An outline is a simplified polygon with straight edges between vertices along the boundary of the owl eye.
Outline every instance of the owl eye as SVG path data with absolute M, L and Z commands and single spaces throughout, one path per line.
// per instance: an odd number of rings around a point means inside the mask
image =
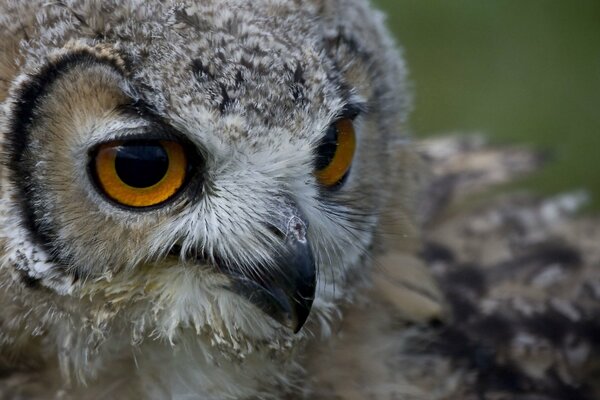
M 162 140 L 130 140 L 128 141 L 113 141 L 100 145 L 93 156 L 91 166 L 96 183 L 104 194 L 112 200 L 122 205 L 136 208 L 155 206 L 172 198 L 182 187 L 185 181 L 188 168 L 188 159 L 182 145 L 176 141 Z
M 340 184 L 348 174 L 353 158 L 355 151 L 356 141 L 352 118 L 342 118 L 330 126 L 316 150 L 315 173 L 316 178 L 322 185 L 330 188 Z

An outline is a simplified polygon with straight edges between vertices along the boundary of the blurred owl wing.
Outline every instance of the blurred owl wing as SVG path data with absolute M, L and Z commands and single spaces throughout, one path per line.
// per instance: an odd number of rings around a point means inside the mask
M 591 399 L 600 397 L 600 248 L 600 222 L 597 217 L 575 215 L 587 199 L 585 193 L 575 192 L 544 199 L 523 193 L 499 195 L 484 192 L 493 184 L 509 183 L 540 164 L 542 158 L 522 149 L 493 149 L 477 139 L 446 139 L 426 143 L 424 153 L 434 162 L 434 188 L 449 187 L 446 208 L 440 207 L 434 212 L 427 226 L 422 257 L 431 268 L 447 300 L 452 316 L 452 322 L 439 328 L 424 353 L 450 363 L 459 383 L 445 398 L 492 398 Z M 443 147 L 453 149 L 442 156 L 436 151 Z
M 543 159 L 527 149 L 489 147 L 478 137 L 448 137 L 420 143 L 421 152 L 431 166 L 428 185 L 419 204 L 423 207 L 424 244 L 418 255 L 407 255 L 403 239 L 398 240 L 398 246 L 378 258 L 379 267 L 364 305 L 347 311 L 340 333 L 340 340 L 330 345 L 323 358 L 312 360 L 319 365 L 319 398 L 364 399 L 525 399 L 547 400 L 600 398 L 600 221 L 595 217 L 574 215 L 586 199 L 583 193 L 572 193 L 543 200 L 527 194 L 499 194 L 492 189 L 499 184 L 508 183 L 538 167 Z

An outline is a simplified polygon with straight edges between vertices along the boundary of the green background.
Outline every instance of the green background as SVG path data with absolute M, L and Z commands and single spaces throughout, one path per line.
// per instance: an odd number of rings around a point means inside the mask
M 544 150 L 552 161 L 540 172 L 523 180 L 522 185 L 545 194 L 568 190 L 586 188 L 592 194 L 592 208 L 600 210 L 600 0 L 374 0 L 388 15 L 387 25 L 396 35 L 404 51 L 411 73 L 416 102 L 411 124 L 414 134 L 421 137 L 449 133 L 483 133 L 498 143 L 520 143 Z

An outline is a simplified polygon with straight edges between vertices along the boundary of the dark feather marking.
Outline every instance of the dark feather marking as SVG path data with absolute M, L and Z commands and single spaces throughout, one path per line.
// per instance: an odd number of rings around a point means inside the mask
M 598 355 L 600 355 L 600 311 L 592 315 L 588 318 L 578 323 L 573 324 L 572 329 L 577 336 L 578 337 L 587 341 L 595 345 L 595 350 Z
M 36 289 L 40 287 L 40 280 L 30 276 L 27 271 L 22 270 L 18 270 L 20 279 L 24 286 L 30 289 Z
M 96 39 L 100 40 L 106 37 L 107 32 L 104 32 L 100 30 L 92 28 L 83 15 L 77 12 L 63 1 L 58 1 L 54 3 L 50 3 L 50 5 L 56 5 L 65 9 L 79 22 L 81 26 L 91 30 L 94 34 Z M 107 12 L 107 9 L 102 11 Z
M 202 19 L 199 15 L 195 14 L 191 16 L 187 14 L 185 10 L 181 9 L 175 11 L 175 17 L 176 21 L 184 24 L 194 29 L 199 32 L 206 32 L 210 30 L 211 26 L 208 20 Z
M 53 4 L 61 7 L 69 12 L 81 25 L 89 28 L 89 25 L 83 16 L 74 10 L 63 1 L 57 1 Z
M 304 72 L 300 64 L 298 63 L 294 72 L 293 79 L 294 83 L 301 85 L 305 85 Z
M 482 340 L 487 343 L 494 345 L 497 343 L 509 343 L 514 336 L 514 329 L 508 319 L 502 316 L 493 314 L 494 315 L 483 315 L 475 320 L 469 330 L 473 330 L 477 332 L 482 332 L 483 336 Z
M 446 293 L 447 296 L 447 300 L 450 305 L 454 315 L 459 316 L 461 321 L 467 321 L 473 316 L 477 314 L 477 308 L 473 301 L 468 299 L 463 295 L 458 292 L 456 293 Z
M 223 114 L 227 111 L 228 107 L 233 103 L 233 99 L 229 96 L 226 86 L 222 84 L 220 86 L 222 99 L 219 105 L 219 111 Z
M 301 105 L 306 103 L 306 99 L 304 93 L 305 80 L 304 77 L 304 71 L 300 63 L 297 63 L 295 69 L 288 67 L 291 77 L 291 82 L 289 86 L 294 101 Z
M 245 81 L 241 70 L 238 70 L 235 77 L 235 83 L 237 87 L 241 86 L 241 84 Z
M 214 79 L 214 76 L 210 72 L 207 66 L 203 63 L 201 59 L 197 58 L 193 59 L 191 63 L 192 71 L 198 81 L 203 82 L 209 79 Z
M 565 243 L 556 241 L 549 241 L 533 246 L 528 247 L 520 256 L 517 256 L 508 261 L 501 262 L 491 267 L 487 275 L 490 281 L 508 280 L 525 271 L 531 276 L 537 275 L 542 269 L 552 264 L 558 264 L 562 267 L 575 269 L 580 267 L 582 263 L 582 257 L 578 250 Z
M 23 24 L 22 21 L 19 21 L 20 26 L 22 34 L 23 34 L 23 37 L 28 43 L 31 39 L 29 33 L 28 33 L 26 28 Z
M 523 326 L 532 333 L 548 340 L 555 346 L 559 346 L 563 344 L 565 339 L 569 332 L 572 322 L 563 315 L 553 310 L 548 310 L 547 312 L 524 319 L 522 321 Z
M 479 297 L 483 295 L 487 290 L 487 284 L 486 279 L 480 269 L 472 265 L 464 265 L 460 266 L 455 266 L 453 271 L 447 274 L 442 284 L 450 290 L 455 291 L 462 291 L 466 290 L 472 293 L 474 296 Z
M 531 247 L 522 261 L 527 262 L 536 262 L 544 265 L 558 263 L 564 266 L 578 266 L 582 264 L 582 258 L 580 253 L 577 249 L 566 243 L 557 241 L 547 241 L 535 246 Z
M 420 253 L 421 258 L 428 264 L 431 264 L 436 262 L 453 263 L 455 260 L 455 256 L 451 249 L 439 243 L 430 241 L 426 241 Z
M 241 56 L 239 63 L 240 65 L 244 67 L 248 70 L 252 70 L 254 66 L 254 64 L 244 56 Z

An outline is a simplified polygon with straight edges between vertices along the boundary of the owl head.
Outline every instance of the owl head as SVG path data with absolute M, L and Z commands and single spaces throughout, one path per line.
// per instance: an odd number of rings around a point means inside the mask
M 369 253 L 377 243 L 377 231 L 385 204 L 402 182 L 394 162 L 403 147 L 407 103 L 404 66 L 371 10 L 361 1 L 205 1 L 167 6 L 166 2 L 71 1 L 10 3 L 14 13 L 32 21 L 24 30 L 6 16 L 0 23 L 14 40 L 5 46 L 11 61 L 1 65 L 5 90 L 0 122 L 2 138 L 1 205 L 0 235 L 4 245 L 3 263 L 23 290 L 44 291 L 46 300 L 83 314 L 99 309 L 142 325 L 153 319 L 154 329 L 169 335 L 182 325 L 265 337 L 298 332 L 311 314 L 323 315 L 341 299 L 349 297 L 353 280 L 369 267 Z

